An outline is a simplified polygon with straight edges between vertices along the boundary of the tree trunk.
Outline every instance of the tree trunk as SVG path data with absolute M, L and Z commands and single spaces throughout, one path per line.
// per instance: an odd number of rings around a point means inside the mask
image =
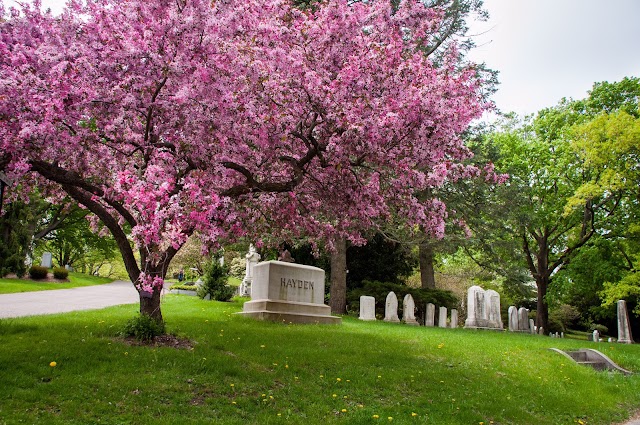
M 139 292 L 140 298 L 140 311 L 141 315 L 147 315 L 153 318 L 158 322 L 162 322 L 163 321 L 160 305 L 160 300 L 161 288 L 159 288 L 154 290 L 152 294 L 150 294 L 143 292 Z
M 346 259 L 347 243 L 344 238 L 337 238 L 335 241 L 335 251 L 331 253 L 331 271 L 330 294 L 330 302 L 331 312 L 335 314 L 346 314 L 346 280 L 347 268 Z
M 537 288 L 537 296 L 536 319 L 536 325 L 540 330 L 541 326 L 546 334 L 549 333 L 548 322 L 548 306 L 546 300 L 546 296 L 547 290 L 549 283 L 549 278 L 543 277 L 536 280 Z
M 433 246 L 428 243 L 424 243 L 419 245 L 419 260 L 421 284 L 421 288 L 435 289 L 436 285 L 435 284 L 434 259 L 434 253 Z

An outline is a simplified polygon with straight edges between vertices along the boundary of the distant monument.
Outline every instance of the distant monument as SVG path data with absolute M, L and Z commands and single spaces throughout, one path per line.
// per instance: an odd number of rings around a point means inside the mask
M 253 278 L 253 272 L 254 266 L 258 263 L 261 258 L 260 254 L 257 253 L 255 247 L 250 243 L 249 252 L 245 256 L 246 263 L 245 270 L 245 276 L 240 286 L 240 290 L 239 292 L 240 296 L 251 296 L 251 286 Z
M 290 263 L 281 261 L 269 261 L 256 264 L 253 268 L 253 279 L 251 287 L 251 301 L 245 303 L 240 314 L 260 320 L 267 320 L 279 322 L 294 323 L 340 324 L 342 318 L 331 316 L 330 307 L 324 304 L 324 295 L 325 273 L 322 269 L 315 267 Z
M 468 289 L 467 306 L 467 317 L 464 328 L 481 329 L 491 329 L 502 330 L 503 326 L 500 315 L 500 296 L 496 291 L 490 290 L 485 292 L 480 286 L 473 286 Z
M 618 300 L 617 303 L 617 314 L 618 336 L 618 342 L 621 343 L 631 344 L 634 342 L 632 337 L 630 323 L 627 309 L 625 300 Z

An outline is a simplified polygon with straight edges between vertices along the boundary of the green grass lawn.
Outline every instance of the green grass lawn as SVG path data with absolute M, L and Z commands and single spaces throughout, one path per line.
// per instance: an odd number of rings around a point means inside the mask
M 92 276 L 80 273 L 69 272 L 68 282 L 55 282 L 37 281 L 26 279 L 18 279 L 0 278 L 0 294 L 48 290 L 57 289 L 67 289 L 76 287 L 98 285 L 113 282 L 114 279 L 109 278 Z
M 595 346 L 623 367 L 640 373 L 640 346 L 589 342 L 520 334 L 418 327 L 344 318 L 342 326 L 293 325 L 255 321 L 233 314 L 241 309 L 240 303 L 222 303 L 169 294 L 163 300 L 163 312 L 170 332 L 189 338 L 196 343 L 193 350 L 131 346 L 114 337 L 123 324 L 137 312 L 137 305 L 120 306 L 101 310 L 0 321 L 0 423 L 105 424 L 355 424 L 551 424 L 608 424 L 624 420 L 630 412 L 640 407 L 640 376 L 626 377 L 618 373 L 598 372 L 575 364 L 547 348 L 571 349 Z

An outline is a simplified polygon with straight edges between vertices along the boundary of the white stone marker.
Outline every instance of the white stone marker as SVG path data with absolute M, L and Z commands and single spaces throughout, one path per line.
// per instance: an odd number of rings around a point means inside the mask
M 458 310 L 456 309 L 452 309 L 451 312 L 451 318 L 450 327 L 453 328 L 457 328 L 458 326 L 458 319 L 459 321 Z
M 508 327 L 509 331 L 513 332 L 517 332 L 519 330 L 518 321 L 518 311 L 516 307 L 511 305 L 508 309 L 508 319 L 509 317 Z
M 600 342 L 599 332 L 598 330 L 594 330 L 593 333 L 592 340 L 595 342 Z
M 534 319 L 529 319 L 529 328 L 531 333 L 534 334 L 536 333 L 537 329 L 535 326 L 535 322 Z
M 488 322 L 488 327 L 498 329 L 503 329 L 503 324 L 501 319 L 500 298 L 500 294 L 493 290 L 486 290 L 485 293 L 485 301 L 487 302 Z
M 519 330 L 523 332 L 530 332 L 529 325 L 528 311 L 526 308 L 522 307 L 518 310 L 518 316 Z
M 371 296 L 360 296 L 360 314 L 359 319 L 365 321 L 376 321 L 375 312 L 375 298 Z
M 261 258 L 260 254 L 257 253 L 255 247 L 250 243 L 249 252 L 245 256 L 245 276 L 240 286 L 239 292 L 240 296 L 251 296 L 251 287 L 253 279 L 254 273 L 254 268 Z
M 398 315 L 398 302 L 396 294 L 392 291 L 387 295 L 385 305 L 385 316 L 384 321 L 397 323 L 400 322 Z
M 442 306 L 443 307 L 439 307 L 439 314 L 438 327 L 442 328 L 446 328 L 447 326 L 447 308 Z
M 41 263 L 41 267 L 52 268 L 52 253 L 48 252 L 44 252 L 42 256 Z
M 416 326 L 420 326 L 415 317 L 415 303 L 411 294 L 406 294 L 403 300 L 403 320 L 406 324 Z
M 632 337 L 631 330 L 628 313 L 625 300 L 618 300 L 617 303 L 617 314 L 618 336 L 618 342 L 621 343 L 631 344 L 634 342 Z
M 250 317 L 261 320 L 281 321 L 295 323 L 341 324 L 341 318 L 330 315 L 330 307 L 324 304 L 324 292 L 325 272 L 320 268 L 292 263 L 276 261 L 267 261 L 255 265 L 253 269 L 254 273 L 251 292 L 251 301 L 245 303 L 241 314 Z
M 467 306 L 467 318 L 465 321 L 465 328 L 486 328 L 488 324 L 488 313 L 486 309 L 485 296 L 485 292 L 480 286 L 473 286 L 468 289 Z
M 435 305 L 431 303 L 427 303 L 426 306 L 426 311 L 425 326 L 433 327 L 435 324 Z

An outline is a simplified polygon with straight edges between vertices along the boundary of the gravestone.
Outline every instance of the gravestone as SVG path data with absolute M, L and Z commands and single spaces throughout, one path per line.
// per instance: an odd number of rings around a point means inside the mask
M 534 334 L 536 333 L 537 329 L 535 326 L 535 322 L 534 319 L 529 319 L 529 328 L 531 333 Z
M 410 325 L 419 326 L 419 324 L 415 318 L 415 303 L 411 295 L 412 294 L 406 294 L 403 300 L 403 320 L 406 324 Z
M 519 331 L 526 332 L 530 332 L 529 325 L 528 311 L 526 308 L 522 307 L 518 310 L 518 317 Z
M 359 319 L 366 321 L 376 321 L 375 312 L 375 298 L 371 296 L 360 296 L 360 314 Z
M 539 327 L 538 330 L 538 334 L 540 335 L 544 335 L 544 329 L 543 327 Z
M 517 332 L 519 330 L 518 321 L 518 311 L 516 307 L 511 305 L 508 309 L 508 315 L 509 321 L 508 323 L 509 331 L 513 332 Z
M 458 321 L 459 319 L 458 314 L 458 310 L 456 309 L 452 309 L 451 312 L 451 318 L 450 327 L 453 328 L 457 328 L 458 326 Z
M 634 342 L 632 337 L 631 330 L 628 313 L 625 300 L 618 300 L 617 303 L 617 314 L 618 336 L 618 342 L 621 343 L 631 344 Z
M 442 306 L 443 307 L 439 307 L 439 314 L 438 327 L 442 328 L 446 328 L 447 326 L 447 308 Z
M 245 303 L 240 314 L 260 320 L 267 320 L 280 322 L 301 323 L 341 324 L 341 318 L 332 316 L 330 307 L 324 304 L 324 294 L 325 272 L 321 268 L 277 261 L 269 261 L 256 264 L 253 268 L 253 279 L 251 287 L 251 301 Z
M 435 305 L 431 303 L 427 303 L 426 308 L 425 326 L 428 326 L 433 327 L 435 324 Z
M 385 316 L 384 321 L 397 323 L 400 322 L 398 315 L 398 302 L 396 294 L 392 291 L 387 295 L 385 305 Z
M 488 327 L 498 329 L 503 329 L 503 324 L 501 319 L 500 300 L 500 294 L 493 290 L 486 290 L 485 293 L 485 301 L 487 302 L 488 322 Z
M 251 287 L 253 279 L 254 272 L 254 268 L 261 258 L 260 254 L 257 253 L 255 247 L 250 243 L 249 252 L 245 256 L 245 276 L 240 286 L 239 292 L 240 296 L 251 296 Z
M 600 342 L 600 337 L 598 329 L 593 331 L 592 340 L 595 342 Z
M 48 252 L 44 252 L 41 259 L 41 266 L 44 267 L 48 268 L 52 268 L 52 253 Z
M 467 306 L 467 318 L 465 321 L 465 328 L 488 328 L 488 314 L 486 310 L 485 296 L 485 292 L 480 286 L 473 286 L 468 289 Z

